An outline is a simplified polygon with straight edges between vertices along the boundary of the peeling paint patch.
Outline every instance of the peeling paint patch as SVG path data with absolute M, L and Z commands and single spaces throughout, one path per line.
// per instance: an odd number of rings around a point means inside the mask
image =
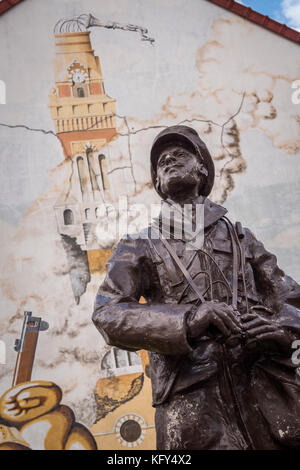
M 96 422 L 104 418 L 109 413 L 113 411 L 123 404 L 134 398 L 142 389 L 144 382 L 144 374 L 141 374 L 132 379 L 132 375 L 117 377 L 113 377 L 109 379 L 101 379 L 98 383 L 95 392 L 95 397 L 97 405 L 97 409 Z M 126 392 L 122 395 L 122 391 Z
M 69 271 L 70 279 L 76 303 L 79 304 L 80 298 L 86 290 L 87 283 L 90 282 L 91 278 L 89 268 L 87 253 L 81 250 L 80 246 L 76 244 L 76 239 L 73 238 L 66 235 L 61 235 L 63 247 L 65 249 L 69 265 Z

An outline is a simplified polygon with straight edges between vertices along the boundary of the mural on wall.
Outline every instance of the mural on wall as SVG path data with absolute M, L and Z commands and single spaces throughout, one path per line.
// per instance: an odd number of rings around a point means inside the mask
M 174 31 L 168 31 L 171 2 L 165 2 L 168 8 L 161 7 L 161 27 L 156 27 L 149 7 L 146 21 L 133 16 L 132 23 L 107 21 L 102 9 L 110 9 L 94 3 L 94 15 L 80 15 L 60 20 L 69 13 L 62 1 L 48 23 L 47 16 L 41 38 L 51 38 L 53 50 L 42 50 L 51 78 L 46 84 L 50 99 L 42 95 L 39 112 L 44 114 L 49 127 L 30 125 L 30 115 L 26 124 L 16 120 L 2 123 L 1 129 L 8 133 L 3 146 L 3 175 L 12 175 L 5 211 L 1 205 L 1 231 L 7 237 L 1 256 L 1 280 L 2 305 L 0 323 L 0 338 L 6 341 L 7 362 L 0 370 L 0 395 L 10 396 L 15 357 L 13 345 L 22 325 L 24 310 L 31 310 L 48 321 L 50 328 L 44 333 L 33 373 L 33 388 L 44 383 L 59 398 L 63 392 L 63 406 L 58 399 L 43 414 L 51 419 L 60 407 L 68 407 L 66 426 L 89 428 L 99 449 L 155 449 L 154 410 L 151 405 L 151 389 L 147 353 L 142 351 L 138 354 L 107 347 L 91 322 L 92 306 L 99 285 L 105 274 L 105 265 L 119 236 L 111 229 L 110 218 L 114 214 L 119 220 L 127 208 L 120 204 L 120 196 L 127 199 L 129 210 L 128 218 L 131 231 L 139 231 L 146 221 L 133 205 L 159 203 L 150 180 L 149 149 L 156 134 L 166 126 L 185 123 L 195 128 L 208 145 L 216 166 L 216 185 L 210 197 L 216 202 L 227 204 L 257 218 L 248 225 L 266 228 L 267 242 L 286 245 L 282 257 L 288 271 L 299 277 L 299 262 L 292 271 L 288 266 L 292 257 L 288 249 L 295 248 L 299 231 L 299 217 L 296 210 L 280 217 L 292 199 L 298 201 L 300 196 L 295 184 L 299 168 L 300 144 L 299 134 L 300 120 L 299 108 L 290 102 L 291 83 L 300 76 L 297 45 L 290 42 L 204 1 L 194 1 L 188 14 L 189 22 Z M 48 160 L 49 186 L 38 190 L 31 201 L 24 191 L 22 198 L 24 208 L 15 225 L 7 222 L 14 210 L 21 177 L 29 178 L 32 169 L 19 171 L 14 159 L 23 160 L 26 147 L 35 158 L 34 167 L 41 168 L 36 179 L 44 178 L 42 162 Z M 110 67 L 121 67 L 116 82 L 106 80 Z M 265 183 L 267 173 L 274 175 L 277 162 L 280 167 L 275 185 Z M 178 0 L 171 7 L 180 20 L 182 3 Z M 242 193 L 247 187 L 252 203 L 243 203 Z M 262 198 L 270 213 L 263 214 L 259 203 Z M 185 69 L 185 56 L 190 56 L 191 69 Z M 193 83 L 184 84 L 190 74 L 196 76 Z M 156 105 L 149 83 L 158 93 Z M 109 44 L 104 42 L 105 34 L 111 34 Z M 127 100 L 120 108 L 121 97 L 126 94 Z M 67 431 L 63 438 L 64 446 L 70 437 Z M 145 28 L 134 24 L 147 24 L 152 35 Z M 109 66 L 102 70 L 103 56 Z M 285 242 L 287 230 L 289 234 L 289 248 Z M 125 64 L 123 70 L 114 54 Z M 141 41 L 142 51 L 134 46 Z M 125 39 L 134 43 L 129 49 Z M 176 73 L 170 68 L 175 60 Z M 165 52 L 161 66 L 158 59 Z M 278 210 L 281 224 L 276 224 Z M 54 36 L 50 31 L 56 22 Z M 142 79 L 136 72 L 142 69 Z
M 64 159 L 70 159 L 72 167 L 72 176 L 54 205 L 58 233 L 66 253 L 72 290 L 77 304 L 93 274 L 104 270 L 106 261 L 112 252 L 111 248 L 104 250 L 99 248 L 94 232 L 101 214 L 99 205 L 111 200 L 107 158 L 100 150 L 116 136 L 116 115 L 115 100 L 106 94 L 99 59 L 94 54 L 88 32 L 78 31 L 78 25 L 72 27 L 77 31 L 71 32 L 73 21 L 58 22 L 55 29 L 56 53 L 54 64 L 55 72 L 55 85 L 50 94 L 50 108 L 57 136 L 62 144 Z M 47 449 L 63 449 L 67 450 L 80 449 L 90 450 L 98 448 L 93 436 L 83 425 L 76 422 L 72 409 L 60 403 L 63 391 L 55 383 L 46 381 L 30 381 L 32 368 L 28 371 L 28 357 L 24 358 L 27 349 L 31 349 L 31 367 L 33 362 L 36 343 L 28 348 L 25 340 L 27 324 L 22 329 L 22 340 L 25 344 L 22 363 L 17 359 L 18 371 L 23 369 L 17 380 L 13 380 L 13 387 L 7 390 L 0 399 L 0 417 L 1 423 L 0 450 Z M 136 353 L 113 348 L 105 354 L 101 364 L 101 377 L 95 386 L 96 414 L 96 423 L 102 422 L 93 428 L 93 434 L 99 441 L 98 449 L 123 448 L 153 448 L 155 444 L 154 413 L 151 404 L 151 388 L 149 372 L 145 383 L 142 361 L 145 369 L 149 368 L 147 352 Z M 147 30 L 141 29 L 142 40 L 154 40 L 145 36 Z M 111 434 L 116 438 L 112 443 Z M 18 375 L 15 368 L 14 377 Z M 126 403 L 133 400 L 128 407 Z M 109 419 L 104 420 L 109 413 Z M 139 395 L 138 400 L 133 399 Z
M 39 317 L 34 317 L 31 312 L 25 312 L 23 325 L 20 339 L 15 340 L 15 349 L 18 353 L 11 388 L 0 397 L 0 450 L 27 450 L 96 450 L 97 446 L 92 434 L 82 425 L 75 422 L 74 412 L 68 407 L 60 404 L 62 397 L 62 391 L 58 385 L 48 381 L 31 381 L 32 372 L 39 332 L 48 329 L 49 325 Z
M 94 55 L 90 39 L 90 32 L 84 31 L 83 19 L 87 15 L 82 15 L 76 19 L 60 20 L 55 27 L 55 37 L 56 57 L 54 62 L 56 87 L 51 90 L 49 105 L 57 136 L 61 142 L 65 158 L 71 160 L 71 175 L 68 183 L 55 205 L 56 220 L 70 266 L 70 278 L 75 299 L 78 304 L 81 296 L 86 291 L 86 285 L 90 280 L 90 274 L 104 271 L 106 262 L 111 253 L 111 248 L 118 239 L 113 238 L 108 249 L 101 249 L 104 237 L 100 242 L 98 236 L 103 220 L 103 207 L 107 210 L 110 204 L 115 202 L 122 193 L 110 191 L 110 172 L 130 169 L 131 176 L 123 175 L 123 179 L 126 183 L 125 194 L 134 196 L 144 190 L 144 185 L 138 184 L 134 175 L 134 170 L 129 141 L 131 132 L 126 117 L 122 117 L 128 133 L 128 150 L 124 152 L 127 165 L 123 163 L 124 155 L 109 148 L 107 144 L 125 134 L 116 129 L 116 120 L 118 116 L 116 112 L 115 100 L 106 94 L 99 58 Z M 241 159 L 236 165 L 241 172 L 245 164 L 240 157 L 238 130 L 234 118 L 241 110 L 245 97 L 243 93 L 239 108 L 236 113 L 220 126 L 220 141 L 223 153 L 219 158 L 221 160 L 227 157 Z M 212 133 L 212 126 L 217 125 L 209 120 L 193 117 L 188 120 L 204 127 L 203 131 L 207 134 Z M 95 18 L 88 15 L 86 21 L 88 27 L 97 24 Z M 227 176 L 227 186 L 231 185 L 230 174 L 224 167 L 219 171 Z M 117 159 L 116 168 L 111 168 L 113 159 Z M 227 146 L 224 141 L 226 137 L 230 140 Z M 224 193 L 218 197 L 224 199 Z
M 41 380 L 31 380 L 39 331 L 48 330 L 49 325 L 38 317 L 33 317 L 31 312 L 25 312 L 21 337 L 15 341 L 15 349 L 18 353 L 11 387 L 0 398 L 0 450 L 88 450 L 136 448 L 143 449 L 152 448 L 155 442 L 154 415 L 150 400 L 151 388 L 147 351 L 133 352 L 112 348 L 104 355 L 101 365 L 101 377 L 96 384 L 95 397 L 97 404 L 96 425 L 91 429 L 92 433 L 83 425 L 75 421 L 74 413 L 70 407 L 61 404 L 62 394 L 61 388 L 53 382 Z M 147 378 L 144 385 L 144 371 Z M 124 404 L 131 401 L 129 407 Z
M 104 85 L 99 58 L 94 55 L 88 32 L 55 33 L 56 56 L 54 64 L 56 87 L 51 90 L 49 106 L 57 135 L 61 142 L 66 160 L 71 158 L 72 166 L 72 178 L 69 185 L 63 191 L 55 205 L 55 210 L 57 223 L 69 261 L 69 265 L 74 267 L 70 271 L 70 277 L 76 303 L 85 291 L 86 283 L 90 281 L 90 273 L 97 272 L 99 264 L 104 269 L 106 259 L 102 260 L 94 233 L 94 227 L 99 215 L 99 205 L 109 198 L 109 183 L 107 162 L 108 158 L 101 150 L 116 134 L 116 113 L 115 100 L 105 93 Z M 70 24 L 65 21 L 64 24 L 66 28 Z
M 0 417 L 1 421 L 0 430 L 0 450 L 24 450 L 28 449 L 37 450 L 96 450 L 97 446 L 92 434 L 81 424 L 76 422 L 73 411 L 67 406 L 60 403 L 62 396 L 62 391 L 55 383 L 44 381 L 32 381 L 23 383 L 10 389 L 0 398 Z
M 82 14 L 76 17 L 60 19 L 56 24 L 54 30 L 56 32 L 62 33 L 63 32 L 67 33 L 77 31 L 79 32 L 84 31 L 94 26 L 106 28 L 111 29 L 119 29 L 125 31 L 139 32 L 142 41 L 147 41 L 153 44 L 156 40 L 148 35 L 148 29 L 143 27 L 131 24 L 121 24 L 117 22 L 113 21 L 108 22 L 100 20 L 96 18 L 91 14 Z
M 152 405 L 148 354 L 146 351 L 132 352 L 121 350 L 117 348 L 110 348 L 102 360 L 100 377 L 95 388 L 95 396 L 97 404 L 97 413 L 96 422 L 90 429 L 97 443 L 99 448 L 119 450 L 128 448 L 142 450 L 155 448 L 155 440 L 154 409 Z

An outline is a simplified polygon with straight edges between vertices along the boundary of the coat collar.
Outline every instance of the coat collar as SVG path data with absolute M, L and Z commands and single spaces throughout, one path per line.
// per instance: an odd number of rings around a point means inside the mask
M 215 223 L 216 222 L 227 213 L 227 209 L 215 203 L 207 198 L 205 198 L 204 205 L 204 227 L 206 228 Z
M 192 202 L 196 204 L 204 204 L 204 230 L 207 231 L 207 229 L 218 221 L 222 217 L 227 213 L 227 209 L 221 206 L 202 196 L 200 196 Z M 187 241 L 182 238 L 175 238 L 171 235 L 169 242 L 172 244 L 174 243 L 174 248 L 179 256 L 181 256 L 185 253 L 186 245 L 185 247 Z M 161 222 L 160 224 L 162 214 L 160 213 L 159 218 L 152 220 L 152 229 L 157 230 L 159 226 L 162 230 Z M 174 204 L 173 200 L 164 200 L 164 203 Z M 170 227 L 172 227 L 172 219 L 169 219 Z
M 201 196 L 198 196 L 194 201 L 195 204 L 204 204 L 204 226 L 205 230 L 207 228 L 216 222 L 227 213 L 227 209 L 222 206 L 215 203 L 209 199 L 205 197 Z M 173 204 L 173 201 L 169 199 L 169 200 L 166 201 L 172 204 Z

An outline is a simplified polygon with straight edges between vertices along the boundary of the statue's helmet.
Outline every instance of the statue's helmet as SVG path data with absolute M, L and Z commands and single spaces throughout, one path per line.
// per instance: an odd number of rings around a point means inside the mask
M 157 163 L 162 150 L 168 145 L 174 145 L 178 144 L 194 152 L 196 156 L 205 167 L 208 173 L 205 184 L 201 188 L 201 195 L 208 196 L 212 190 L 215 174 L 214 164 L 211 156 L 204 142 L 200 138 L 195 130 L 191 127 L 180 125 L 168 127 L 159 133 L 153 143 L 150 156 L 151 160 L 151 175 L 154 186 L 161 197 L 165 198 L 158 187 L 156 187 L 157 171 Z

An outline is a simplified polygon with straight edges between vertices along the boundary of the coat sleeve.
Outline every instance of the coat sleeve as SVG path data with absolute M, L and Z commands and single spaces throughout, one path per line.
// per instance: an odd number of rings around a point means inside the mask
M 246 235 L 252 256 L 251 263 L 253 270 L 257 289 L 263 301 L 264 305 L 272 310 L 276 315 L 278 323 L 288 336 L 290 346 L 286 352 L 290 358 L 292 354 L 292 342 L 300 338 L 300 310 L 294 306 L 289 304 L 289 298 L 291 294 L 291 287 L 284 272 L 278 267 L 276 256 L 265 249 L 264 244 L 258 241 L 250 230 L 246 229 Z M 290 365 L 294 367 L 289 360 Z
M 194 306 L 187 304 L 183 305 L 173 304 L 140 304 L 139 300 L 141 296 L 146 296 L 151 290 L 152 269 L 156 269 L 147 253 L 148 241 L 143 239 L 123 238 L 117 246 L 107 264 L 107 271 L 105 279 L 99 289 L 94 305 L 93 322 L 108 344 L 128 350 L 135 350 L 144 349 L 165 354 L 185 354 L 193 350 L 187 341 L 186 318 Z
M 283 306 L 288 294 L 288 289 L 284 278 L 285 274 L 277 265 L 277 259 L 275 255 L 265 249 L 263 243 L 259 241 L 249 229 L 245 229 L 247 243 L 249 247 L 252 257 L 250 261 L 253 271 L 257 290 L 261 297 L 265 306 L 269 308 L 275 313 L 279 313 Z
M 294 279 L 287 275 L 285 277 L 286 286 L 287 284 L 288 293 L 286 301 L 289 304 L 296 307 L 296 308 L 300 309 L 300 286 Z

